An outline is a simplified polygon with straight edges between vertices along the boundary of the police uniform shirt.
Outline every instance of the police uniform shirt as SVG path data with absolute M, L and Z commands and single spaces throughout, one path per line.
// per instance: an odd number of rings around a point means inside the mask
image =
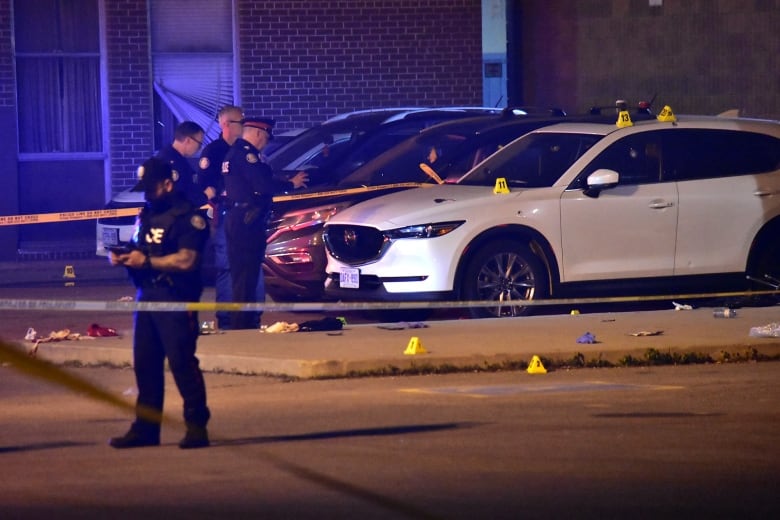
M 197 301 L 202 291 L 202 284 L 200 274 L 200 264 L 205 245 L 209 235 L 208 227 L 205 219 L 190 202 L 175 192 L 171 207 L 161 212 L 155 211 L 148 203 L 142 210 L 136 222 L 136 228 L 132 240 L 136 247 L 151 257 L 160 257 L 175 253 L 182 249 L 189 249 L 197 252 L 199 256 L 198 265 L 192 271 L 172 272 L 162 272 L 153 270 L 130 270 L 139 288 L 161 275 L 169 280 L 173 295 L 181 301 Z
M 270 206 L 274 190 L 274 180 L 271 168 L 261 160 L 259 151 L 250 143 L 240 137 L 229 150 L 224 162 L 222 170 L 226 193 L 229 200 L 234 203 L 245 203 L 260 206 Z
M 186 158 L 171 145 L 167 145 L 161 149 L 156 157 L 163 160 L 169 164 L 174 172 L 175 189 L 186 197 L 193 205 L 200 206 L 207 202 L 206 196 L 199 187 L 197 183 L 197 176 Z
M 230 146 L 224 139 L 222 135 L 210 143 L 204 148 L 198 163 L 198 184 L 203 191 L 208 187 L 213 187 L 216 191 L 217 196 L 221 195 L 224 189 L 224 184 L 222 176 L 222 163 L 226 156 Z

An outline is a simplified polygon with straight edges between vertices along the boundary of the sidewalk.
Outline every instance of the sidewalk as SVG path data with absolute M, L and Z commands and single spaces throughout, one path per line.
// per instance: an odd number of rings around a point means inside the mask
M 734 319 L 715 319 L 709 306 L 687 311 L 664 310 L 608 313 L 547 315 L 507 319 L 429 321 L 426 328 L 393 330 L 382 329 L 375 323 L 360 324 L 350 323 L 340 332 L 300 332 L 281 334 L 262 333 L 255 330 L 235 331 L 203 336 L 199 339 L 198 356 L 206 371 L 248 374 L 269 374 L 296 378 L 343 377 L 352 374 L 396 373 L 417 368 L 446 370 L 513 365 L 529 362 L 534 355 L 555 362 L 569 360 L 581 353 L 587 363 L 600 359 L 615 363 L 629 355 L 643 361 L 649 348 L 663 353 L 701 353 L 718 360 L 726 353 L 744 358 L 753 352 L 772 357 L 780 356 L 780 338 L 757 338 L 749 336 L 750 328 L 780 321 L 780 306 L 740 308 Z M 62 286 L 65 267 L 70 265 L 78 275 L 78 285 L 125 284 L 125 274 L 101 258 L 1 263 L 2 283 L 18 287 L 35 286 Z M 120 330 L 123 336 L 39 344 L 38 357 L 58 363 L 130 365 L 132 360 L 132 336 L 129 330 Z M 403 354 L 414 337 L 427 353 Z M 587 332 L 595 334 L 596 344 L 578 344 L 575 340 Z M 294 318 L 312 319 L 312 314 L 287 313 Z M 640 332 L 661 332 L 653 336 L 632 336 Z
M 772 357 L 780 356 L 780 338 L 759 338 L 749 336 L 750 328 L 780 321 L 780 307 L 741 308 L 734 319 L 713 318 L 711 307 L 684 311 L 665 310 L 642 312 L 544 316 L 503 319 L 461 320 L 427 322 L 427 328 L 383 329 L 374 324 L 349 325 L 339 332 L 262 333 L 256 330 L 232 331 L 202 336 L 199 341 L 198 356 L 205 371 L 273 375 L 299 378 L 342 377 L 357 374 L 390 374 L 421 367 L 442 369 L 499 366 L 509 363 L 529 362 L 535 354 L 544 360 L 563 361 L 582 353 L 586 361 L 603 360 L 615 363 L 627 355 L 643 360 L 649 348 L 663 353 L 702 353 L 720 361 L 726 353 L 732 357 L 750 358 L 753 352 Z M 37 357 L 59 363 L 131 365 L 132 337 L 128 334 L 122 337 L 103 338 L 40 344 Z M 426 353 L 404 355 L 413 337 Z M 596 344 L 578 344 L 575 340 L 587 332 L 595 334 Z M 660 334 L 634 336 L 640 332 Z

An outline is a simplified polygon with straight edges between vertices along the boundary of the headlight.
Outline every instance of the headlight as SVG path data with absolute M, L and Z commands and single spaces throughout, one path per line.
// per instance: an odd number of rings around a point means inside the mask
M 280 219 L 276 220 L 271 223 L 270 232 L 267 242 L 271 242 L 274 238 L 280 234 L 291 231 L 296 231 L 304 228 L 318 226 L 322 225 L 339 212 L 351 205 L 348 201 L 344 203 L 327 205 L 323 206 L 285 213 Z
M 447 234 L 454 230 L 466 221 L 452 221 L 448 222 L 435 223 L 416 225 L 385 231 L 385 235 L 391 239 L 414 238 L 432 238 L 442 236 Z

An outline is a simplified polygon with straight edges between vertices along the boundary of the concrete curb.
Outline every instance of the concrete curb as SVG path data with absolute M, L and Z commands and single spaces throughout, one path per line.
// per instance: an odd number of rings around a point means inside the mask
M 755 354 L 772 357 L 780 356 L 780 338 L 759 338 L 749 336 L 750 328 L 780 320 L 780 309 L 774 307 L 741 309 L 736 319 L 713 319 L 711 309 L 678 312 L 672 311 L 545 316 L 490 320 L 460 320 L 431 322 L 427 328 L 394 330 L 379 329 L 375 324 L 352 325 L 339 332 L 315 332 L 276 334 L 264 334 L 256 330 L 234 331 L 204 336 L 199 339 L 198 356 L 204 371 L 243 374 L 258 374 L 307 379 L 314 378 L 346 377 L 357 374 L 388 374 L 425 369 L 429 371 L 509 366 L 529 362 L 534 355 L 553 361 L 567 361 L 580 354 L 588 361 L 601 360 L 614 364 L 629 355 L 642 361 L 650 348 L 662 353 L 696 353 L 709 355 L 717 360 L 728 354 L 747 360 Z M 115 338 L 98 338 L 87 341 L 67 341 L 39 344 L 38 357 L 56 363 L 127 366 L 132 364 L 132 335 Z M 414 336 L 428 353 L 405 356 L 404 351 Z M 575 340 L 587 331 L 596 335 L 597 344 L 578 344 Z M 631 334 L 642 332 L 662 331 L 659 335 L 635 336 Z

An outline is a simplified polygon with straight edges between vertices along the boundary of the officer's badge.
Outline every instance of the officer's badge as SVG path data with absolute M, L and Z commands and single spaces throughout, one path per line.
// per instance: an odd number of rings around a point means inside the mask
M 206 225 L 206 221 L 205 220 L 202 216 L 198 215 L 193 215 L 191 218 L 191 224 L 194 228 L 198 230 L 202 230 L 205 229 Z
M 258 162 L 258 158 L 256 154 L 252 153 L 248 153 L 246 156 L 246 159 L 248 163 L 253 164 Z
M 199 167 L 204 170 L 208 169 L 209 165 L 210 167 L 210 162 L 208 158 L 204 156 L 200 158 L 199 163 Z
M 175 170 L 172 170 L 172 178 L 174 182 L 178 181 L 180 176 L 177 170 L 173 169 Z

